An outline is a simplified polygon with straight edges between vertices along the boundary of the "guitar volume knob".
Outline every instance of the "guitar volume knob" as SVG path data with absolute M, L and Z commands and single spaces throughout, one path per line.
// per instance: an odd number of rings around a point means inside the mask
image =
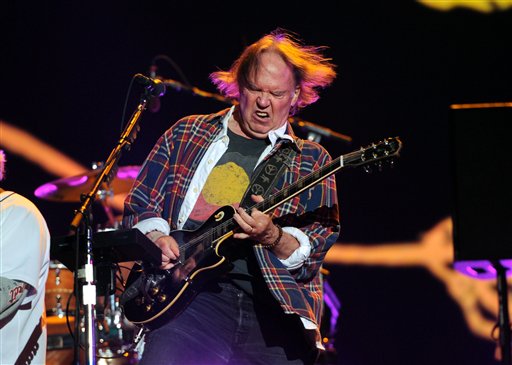
M 158 296 L 158 301 L 161 303 L 166 301 L 167 297 L 165 294 L 162 294 Z

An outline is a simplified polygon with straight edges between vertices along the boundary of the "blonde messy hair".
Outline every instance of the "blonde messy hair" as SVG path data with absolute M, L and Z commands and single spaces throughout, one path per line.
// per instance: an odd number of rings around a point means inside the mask
M 250 77 L 257 68 L 260 54 L 269 51 L 277 51 L 292 68 L 295 76 L 296 86 L 300 87 L 300 93 L 297 102 L 290 111 L 291 116 L 302 108 L 317 101 L 319 97 L 319 90 L 331 84 L 336 76 L 335 67 L 330 58 L 325 58 L 322 53 L 326 48 L 325 46 L 308 46 L 289 32 L 281 28 L 277 28 L 246 48 L 228 71 L 218 71 L 210 73 L 210 79 L 224 96 L 239 101 L 240 89 L 250 84 Z

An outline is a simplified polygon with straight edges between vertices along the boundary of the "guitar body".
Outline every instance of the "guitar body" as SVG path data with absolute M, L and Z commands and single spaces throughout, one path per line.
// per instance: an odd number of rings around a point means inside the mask
M 203 285 L 210 279 L 228 271 L 230 266 L 225 256 L 227 243 L 232 235 L 232 230 L 224 234 L 219 234 L 217 239 L 212 239 L 211 231 L 218 233 L 226 228 L 226 222 L 230 222 L 235 210 L 230 206 L 225 206 L 216 211 L 203 225 L 194 231 L 180 230 L 173 231 L 169 234 L 177 241 L 180 247 L 180 260 L 172 269 L 165 270 L 137 263 L 133 267 L 127 279 L 126 290 L 121 299 L 125 316 L 130 321 L 136 324 L 144 325 L 150 329 L 157 328 L 172 319 L 184 309 L 197 294 Z

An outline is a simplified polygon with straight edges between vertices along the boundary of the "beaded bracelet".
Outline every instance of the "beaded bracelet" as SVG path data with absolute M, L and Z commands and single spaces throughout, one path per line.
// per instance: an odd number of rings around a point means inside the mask
M 278 228 L 278 235 L 277 239 L 273 242 L 269 244 L 264 244 L 263 247 L 270 249 L 276 246 L 280 241 L 283 235 L 283 230 L 281 226 L 277 224 L 274 225 Z

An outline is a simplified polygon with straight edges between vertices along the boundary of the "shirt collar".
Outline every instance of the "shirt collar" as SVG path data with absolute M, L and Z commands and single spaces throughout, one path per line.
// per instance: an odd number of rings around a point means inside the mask
M 224 116 L 220 122 L 222 128 L 215 138 L 214 142 L 215 142 L 227 136 L 228 124 L 228 122 L 230 118 L 233 113 L 234 109 L 235 106 L 232 106 Z
M 292 136 L 287 133 L 287 123 L 284 123 L 282 126 L 275 130 L 270 131 L 268 135 L 268 137 L 271 143 L 272 147 L 274 147 L 278 140 L 281 139 L 285 139 L 294 142 L 294 140 Z

